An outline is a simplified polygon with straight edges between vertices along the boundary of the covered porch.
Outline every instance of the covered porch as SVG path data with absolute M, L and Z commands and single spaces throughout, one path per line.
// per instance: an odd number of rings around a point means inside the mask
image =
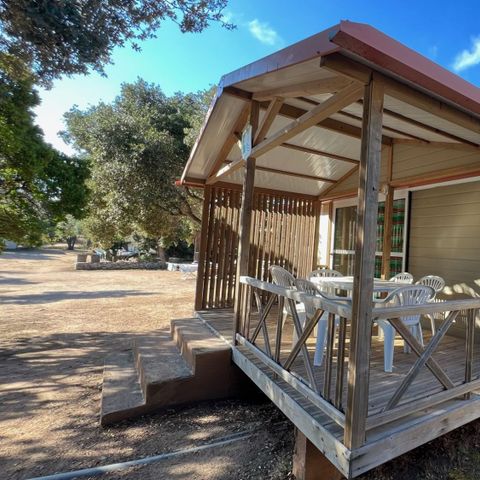
M 456 295 L 446 295 L 445 302 L 403 307 L 373 307 L 374 275 L 387 278 L 409 266 L 409 203 L 412 190 L 431 185 L 441 188 L 454 182 L 477 180 L 480 175 L 480 95 L 479 90 L 369 26 L 344 23 L 225 76 L 180 183 L 204 188 L 205 194 L 195 309 L 202 320 L 232 343 L 233 361 L 261 388 L 320 452 L 347 478 L 354 477 L 440 435 L 480 417 L 480 366 L 475 336 L 480 300 L 471 286 L 459 292 L 457 276 L 449 287 Z M 319 265 L 333 266 L 355 276 L 349 304 L 317 298 L 308 298 L 301 292 L 272 285 L 269 266 L 278 264 L 299 278 L 305 278 Z M 373 327 L 378 319 L 391 323 L 397 334 L 394 369 L 390 374 L 383 370 L 383 342 Z M 425 330 L 423 347 L 400 319 L 413 314 L 438 318 L 436 333 Z M 325 358 L 321 366 L 314 366 L 315 328 L 325 311 L 329 315 Z M 307 300 L 315 303 L 316 313 L 301 326 L 295 306 Z M 335 209 L 346 199 L 352 200 L 351 222 L 342 221 Z M 243 154 L 237 143 L 248 124 L 251 134 L 251 144 L 243 138 Z M 400 222 L 398 198 L 400 192 L 406 192 L 402 215 L 407 221 Z M 283 323 L 283 306 L 289 304 L 292 315 Z M 403 353 L 404 341 L 413 353 Z M 476 276 L 464 280 L 475 284 Z

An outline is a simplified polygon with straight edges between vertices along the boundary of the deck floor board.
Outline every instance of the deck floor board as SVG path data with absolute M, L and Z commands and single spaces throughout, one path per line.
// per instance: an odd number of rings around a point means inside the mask
M 403 353 L 403 343 L 398 337 L 395 342 L 394 366 L 392 374 L 383 371 L 383 341 L 374 335 L 372 342 L 370 369 L 369 411 L 371 413 L 381 410 L 387 403 L 418 357 L 413 353 Z M 441 367 L 456 385 L 463 383 L 465 370 L 465 340 L 457 337 L 446 336 L 442 341 L 433 355 Z M 443 390 L 442 386 L 427 367 L 423 367 L 418 376 L 410 386 L 401 400 L 400 405 L 419 397 L 423 397 Z M 213 328 L 228 340 L 232 340 L 233 311 L 229 309 L 200 311 L 200 316 Z M 292 324 L 288 319 L 283 329 L 281 349 L 281 362 L 285 361 L 291 351 L 293 328 Z M 274 344 L 277 313 L 273 307 L 267 321 L 272 351 Z M 299 355 L 292 365 L 292 371 L 303 378 L 307 378 L 304 362 Z M 323 386 L 324 378 L 324 365 L 313 368 L 317 385 Z M 346 405 L 346 396 L 348 352 L 348 332 L 347 341 L 344 380 L 343 404 Z M 309 354 L 313 364 L 315 344 L 315 339 L 312 335 L 307 342 Z M 332 378 L 331 393 L 335 391 L 336 361 L 334 357 L 332 368 Z M 260 332 L 255 345 L 264 351 L 263 336 Z M 478 360 L 474 364 L 473 377 L 477 377 L 480 373 L 480 367 Z M 250 326 L 251 332 L 255 327 L 259 318 L 253 314 Z M 430 336 L 429 329 L 424 329 L 425 343 L 429 342 Z M 480 345 L 475 345 L 475 351 L 474 358 L 479 359 Z

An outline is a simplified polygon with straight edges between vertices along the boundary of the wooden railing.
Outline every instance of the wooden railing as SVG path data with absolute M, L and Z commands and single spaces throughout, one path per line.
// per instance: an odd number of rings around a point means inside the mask
M 243 286 L 242 319 L 240 330 L 236 335 L 237 342 L 246 347 L 286 382 L 294 388 L 340 426 L 345 427 L 345 416 L 342 402 L 344 389 L 345 346 L 347 321 L 351 318 L 351 308 L 343 302 L 325 301 L 319 297 L 314 297 L 298 291 L 277 286 L 273 284 L 249 277 L 240 277 Z M 315 376 L 313 364 L 306 343 L 325 311 L 329 313 L 327 332 L 327 349 L 324 362 L 325 368 L 322 386 Z M 281 355 L 283 335 L 283 307 L 288 301 L 296 335 L 293 339 L 288 353 Z M 306 301 L 311 301 L 316 310 L 315 315 L 307 320 L 302 328 L 295 304 Z M 274 326 L 275 334 L 273 340 L 268 329 L 267 320 L 274 304 L 277 304 L 277 315 Z M 303 360 L 306 378 L 294 372 L 294 363 L 299 357 Z M 251 324 L 252 294 L 257 308 L 258 320 L 255 326 Z M 334 348 L 336 315 L 339 319 L 338 339 L 336 352 Z M 337 367 L 334 379 L 332 366 L 335 360 Z M 260 346 L 259 339 L 261 333 L 264 343 Z M 267 300 L 263 304 L 264 292 L 267 292 Z
M 282 379 L 295 389 L 341 427 L 345 427 L 344 391 L 345 373 L 348 366 L 348 326 L 353 316 L 348 302 L 329 301 L 294 290 L 280 287 L 251 277 L 241 277 L 243 303 L 240 326 L 236 336 L 237 343 L 245 347 Z M 480 388 L 480 378 L 473 377 L 475 326 L 476 313 L 480 308 L 480 300 L 474 298 L 415 306 L 372 308 L 372 326 L 376 320 L 388 320 L 417 357 L 410 369 L 399 382 L 391 398 L 387 399 L 384 406 L 370 411 L 367 420 L 365 433 L 375 428 L 452 399 L 470 399 L 474 391 Z M 464 374 L 462 380 L 451 378 L 434 358 L 433 354 L 450 327 L 459 315 L 466 320 L 465 336 Z M 426 345 L 422 346 L 399 318 L 414 315 L 434 315 L 444 314 L 442 323 Z M 322 368 L 314 367 L 307 343 L 324 312 L 328 312 L 327 343 Z M 435 393 L 423 392 L 410 397 L 406 401 L 404 395 L 424 367 L 428 368 L 443 389 Z M 288 301 L 296 335 L 291 342 L 284 339 L 283 308 Z M 316 313 L 301 326 L 296 307 L 297 303 L 307 301 L 314 305 Z M 298 372 L 299 358 L 303 363 L 302 374 Z M 277 309 L 277 316 L 271 315 L 274 305 Z M 252 314 L 255 305 L 257 312 Z
M 480 308 L 480 298 L 468 299 L 427 304 L 416 306 L 390 307 L 374 309 L 373 314 L 375 320 L 381 319 L 388 320 L 405 342 L 418 357 L 413 365 L 404 377 L 387 403 L 381 410 L 369 415 L 367 422 L 367 430 L 374 428 L 451 399 L 458 398 L 470 399 L 472 393 L 480 387 L 480 378 L 473 378 L 474 347 L 475 339 L 475 321 L 477 312 Z M 463 381 L 455 383 L 433 357 L 433 354 L 448 330 L 460 315 L 465 319 L 465 342 L 464 375 Z M 444 313 L 444 320 L 426 346 L 422 346 L 399 318 L 414 315 L 431 315 Z M 423 367 L 427 367 L 443 387 L 443 391 L 429 395 L 418 396 L 400 405 L 398 405 L 409 387 L 418 376 Z

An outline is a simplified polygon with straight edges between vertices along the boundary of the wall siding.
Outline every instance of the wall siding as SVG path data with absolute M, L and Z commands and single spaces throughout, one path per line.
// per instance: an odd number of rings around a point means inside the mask
M 439 187 L 412 192 L 408 260 L 408 269 L 416 279 L 428 274 L 439 275 L 445 279 L 446 287 L 443 294 L 444 298 L 464 298 L 471 295 L 480 296 L 480 181 L 455 185 Z M 453 328 L 453 332 L 462 333 L 463 323 L 460 319 Z

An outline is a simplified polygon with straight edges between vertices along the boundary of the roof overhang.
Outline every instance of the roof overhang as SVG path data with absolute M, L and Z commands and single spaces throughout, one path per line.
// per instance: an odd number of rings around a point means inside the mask
M 236 140 L 247 122 L 252 100 L 258 101 L 260 123 L 268 123 L 265 133 L 282 130 L 305 113 L 314 111 L 351 82 L 364 81 L 363 76 L 372 71 L 379 72 L 391 88 L 386 90 L 383 135 L 385 146 L 397 142 L 419 142 L 437 144 L 466 145 L 476 149 L 480 143 L 480 90 L 452 73 L 368 25 L 344 21 L 335 26 L 226 75 L 222 77 L 216 94 L 186 166 L 180 184 L 198 186 L 211 183 L 212 172 L 226 171 L 228 175 L 223 180 L 237 184 L 242 182 L 244 172 L 228 165 L 240 165 L 240 152 Z M 358 99 L 303 131 L 289 142 L 285 142 L 257 159 L 256 184 L 261 187 L 319 196 L 355 169 L 354 163 L 359 160 L 362 101 Z M 420 95 L 412 102 L 409 96 L 410 90 Z M 269 118 L 274 109 L 275 116 Z

